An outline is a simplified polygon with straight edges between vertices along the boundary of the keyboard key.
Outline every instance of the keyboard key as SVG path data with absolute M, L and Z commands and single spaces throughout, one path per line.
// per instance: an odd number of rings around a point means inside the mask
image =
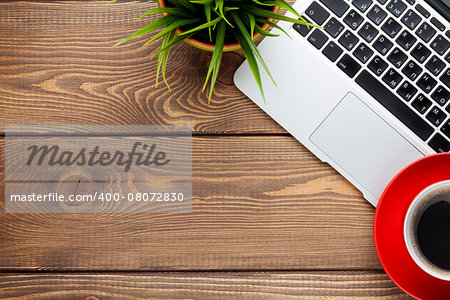
M 320 0 L 323 4 L 339 17 L 343 17 L 341 16 L 346 12 L 349 7 L 349 6 L 345 1 L 341 0 Z
M 432 17 L 430 21 L 434 25 L 439 29 L 437 30 L 444 31 L 445 31 L 446 28 L 445 27 L 441 22 L 434 17 Z
M 399 68 L 405 63 L 408 57 L 405 53 L 398 48 L 395 48 L 390 54 L 387 59 L 396 67 Z
M 450 119 L 446 121 L 441 129 L 441 132 L 445 134 L 449 139 L 450 137 Z
M 415 0 L 406 0 L 406 3 L 407 1 L 410 5 L 414 5 L 415 4 Z
M 318 49 L 319 49 L 328 41 L 328 37 L 325 35 L 321 29 L 315 29 L 313 33 L 308 37 L 308 41 Z
M 379 3 L 384 5 L 387 1 L 388 0 L 377 0 Z
M 343 50 L 334 42 L 332 41 L 324 48 L 323 53 L 324 55 L 333 62 L 335 62 L 339 56 L 343 53 Z
M 443 74 L 440 78 L 441 82 L 445 84 L 449 89 L 450 87 L 450 68 L 448 68 Z
M 347 54 L 345 54 L 339 61 L 336 65 L 350 77 L 353 78 L 360 69 L 361 67 L 354 59 Z
M 419 113 L 423 114 L 430 108 L 432 104 L 431 100 L 427 99 L 423 94 L 419 94 L 416 98 L 412 103 L 412 105 Z
M 421 26 L 417 29 L 416 33 L 421 39 L 427 43 L 431 40 L 436 33 L 436 30 L 429 25 L 429 24 L 425 22 L 420 25 Z
M 315 1 L 306 9 L 306 11 L 305 12 L 307 16 L 311 18 L 317 25 L 322 25 L 325 21 L 330 15 L 330 13 L 319 4 Z
M 412 50 L 411 54 L 415 59 L 421 63 L 424 63 L 429 56 L 430 56 L 431 52 L 426 46 L 421 43 L 420 43 Z
M 429 18 L 430 17 L 430 13 L 421 5 L 419 4 L 415 7 L 419 13 L 426 18 Z
M 409 102 L 414 96 L 417 92 L 417 90 L 412 84 L 407 81 L 404 81 L 400 86 L 397 92 L 405 101 Z
M 338 42 L 343 46 L 349 51 L 353 49 L 358 42 L 359 40 L 355 35 L 348 30 L 346 30 L 343 35 L 339 38 Z
M 387 54 L 389 50 L 393 47 L 393 43 L 384 36 L 382 35 L 381 34 L 373 44 L 373 46 L 380 54 L 385 55 Z
M 371 95 L 406 126 L 424 141 L 428 139 L 434 131 L 433 127 L 432 127 L 399 98 L 367 71 L 363 70 L 357 77 L 355 80 L 361 87 Z
M 403 49 L 407 51 L 414 45 L 417 40 L 412 34 L 405 30 L 400 35 L 396 40 L 396 41 Z
M 387 69 L 388 65 L 383 59 L 378 56 L 374 56 L 376 57 L 368 64 L 368 68 L 376 75 L 379 76 Z
M 304 37 L 312 30 L 312 27 L 306 26 L 299 24 L 295 24 L 294 23 L 293 28 Z
M 363 17 L 354 10 L 352 9 L 346 16 L 344 19 L 344 21 L 351 29 L 355 30 L 360 26 L 364 19 Z
M 393 38 L 398 34 L 401 29 L 401 25 L 396 21 L 392 18 L 389 18 L 381 27 L 384 32 L 389 36 L 392 38 Z
M 365 40 L 369 43 L 371 43 L 374 38 L 378 35 L 378 30 L 372 25 L 368 23 L 365 23 L 362 28 L 358 31 L 358 34 Z
M 403 82 L 398 89 L 397 92 L 405 101 L 409 102 L 412 98 L 417 93 L 417 89 L 410 83 L 407 81 L 403 81 Z
M 403 74 L 407 76 L 410 80 L 415 81 L 422 72 L 423 69 L 416 63 L 414 61 L 410 60 L 403 69 L 402 72 Z
M 447 141 L 442 135 L 438 134 L 436 134 L 430 141 L 428 144 L 432 149 L 438 153 L 449 152 L 450 150 L 450 142 Z
M 334 38 L 335 38 L 343 31 L 344 27 L 336 18 L 332 17 L 325 25 L 324 27 L 325 31 L 329 34 Z
M 447 53 L 446 57 L 445 55 L 445 60 L 450 63 L 450 51 L 449 53 Z
M 391 68 L 383 77 L 382 80 L 392 88 L 395 89 L 402 80 L 403 78 L 397 71 Z
M 387 14 L 380 6 L 376 5 L 375 4 L 369 12 L 368 11 L 367 17 L 377 25 L 380 25 L 382 21 L 386 18 Z
M 449 39 L 450 37 L 450 30 L 447 30 L 445 33 L 445 34 Z
M 418 25 L 421 21 L 422 19 L 417 13 L 410 9 L 405 14 L 401 19 L 401 22 L 406 25 L 409 29 L 414 30 Z
M 446 117 L 446 113 L 441 110 L 436 106 L 434 106 L 426 116 L 426 117 L 433 125 L 437 127 L 441 125 L 443 123 L 447 116 Z
M 437 81 L 432 78 L 429 74 L 425 73 L 418 81 L 417 84 L 426 94 L 430 93 L 432 89 L 436 86 L 437 82 Z
M 393 14 L 397 17 L 398 17 L 404 12 L 407 7 L 407 6 L 403 1 L 399 0 L 391 0 L 387 6 L 387 9 Z
M 450 47 L 450 43 L 446 38 L 441 35 L 439 35 L 432 41 L 431 45 L 431 49 L 432 47 L 439 55 L 443 55 L 449 48 Z
M 295 24 L 294 23 L 293 28 L 304 37 L 314 28 L 310 26 L 307 26 L 299 24 Z M 302 17 L 305 21 L 310 22 L 306 17 L 302 16 Z
M 440 105 L 443 106 L 450 100 L 450 93 L 448 90 L 441 86 L 437 86 L 439 87 L 431 94 L 431 98 L 435 101 Z
M 353 54 L 358 60 L 364 64 L 371 58 L 374 53 L 366 44 L 362 43 L 360 43 L 353 53 Z
M 433 55 L 429 60 L 425 66 L 430 72 L 436 76 L 438 76 L 442 71 L 445 67 L 445 63 L 435 55 Z
M 372 3 L 372 0 L 353 0 L 352 3 L 357 9 L 363 13 L 369 8 Z

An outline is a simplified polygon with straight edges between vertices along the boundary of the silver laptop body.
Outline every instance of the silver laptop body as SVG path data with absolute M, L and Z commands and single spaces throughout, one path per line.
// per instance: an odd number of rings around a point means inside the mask
M 450 25 L 447 20 L 448 8 L 442 1 L 423 0 L 297 0 L 293 7 L 310 22 L 323 26 L 322 30 L 283 22 L 277 23 L 291 35 L 264 39 L 258 48 L 278 86 L 274 85 L 260 66 L 266 100 L 265 105 L 246 61 L 235 73 L 234 81 L 238 88 L 319 158 L 332 166 L 360 190 L 368 201 L 375 206 L 387 184 L 399 171 L 410 163 L 422 157 L 433 153 L 450 151 Z

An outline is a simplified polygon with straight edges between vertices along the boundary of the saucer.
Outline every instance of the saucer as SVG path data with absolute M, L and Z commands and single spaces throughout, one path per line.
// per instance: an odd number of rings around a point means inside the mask
M 431 185 L 441 181 L 450 180 L 450 153 L 441 153 L 422 158 L 406 167 L 392 179 L 386 188 L 377 206 L 374 222 L 374 240 L 377 253 L 382 266 L 393 282 L 408 294 L 416 298 L 425 300 L 444 299 L 450 299 L 450 281 L 439 279 L 428 274 L 415 264 L 408 251 L 405 244 L 403 234 L 404 221 L 410 204 L 421 191 Z

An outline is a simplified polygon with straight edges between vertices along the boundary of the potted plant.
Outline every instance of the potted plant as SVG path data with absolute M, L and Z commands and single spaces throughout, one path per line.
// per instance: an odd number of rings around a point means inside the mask
M 156 83 L 157 86 L 160 70 L 165 84 L 170 89 L 165 77 L 165 72 L 171 47 L 183 41 L 204 50 L 213 52 L 203 88 L 203 92 L 210 80 L 209 100 L 210 100 L 219 71 L 223 53 L 241 48 L 247 60 L 264 99 L 264 94 L 258 65 L 258 61 L 275 83 L 254 42 L 259 36 L 279 36 L 268 31 L 268 27 L 274 27 L 287 34 L 283 29 L 274 23 L 276 19 L 311 26 L 315 26 L 304 21 L 298 13 L 287 3 L 283 0 L 158 0 L 159 7 L 143 14 L 139 19 L 149 14 L 160 13 L 162 16 L 116 44 L 115 46 L 122 44 L 132 38 L 160 29 L 146 44 L 162 37 L 160 48 L 152 57 L 158 56 Z M 294 14 L 298 19 L 285 16 L 278 13 L 280 7 Z

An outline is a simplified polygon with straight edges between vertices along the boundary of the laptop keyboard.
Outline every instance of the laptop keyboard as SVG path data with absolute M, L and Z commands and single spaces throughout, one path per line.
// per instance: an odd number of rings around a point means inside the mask
M 420 4 L 415 4 L 415 0 L 355 0 L 351 1 L 337 0 L 316 0 L 304 12 L 305 19 L 323 27 L 323 29 L 311 28 L 297 24 L 293 25 L 294 29 L 340 69 L 343 73 L 351 78 L 436 152 L 450 152 L 450 30 L 434 17 Z

